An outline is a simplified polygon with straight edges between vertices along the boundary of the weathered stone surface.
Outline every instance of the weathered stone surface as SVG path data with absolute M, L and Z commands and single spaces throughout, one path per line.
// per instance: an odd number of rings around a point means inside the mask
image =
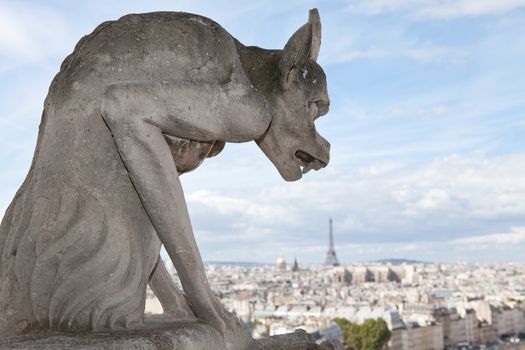
M 222 350 L 226 349 L 221 336 L 214 328 L 200 323 L 186 323 L 184 324 L 171 324 L 168 328 L 134 330 L 117 332 L 97 333 L 79 333 L 75 334 L 55 333 L 44 335 L 6 337 L 0 340 L 0 349 L 48 350 L 74 349 L 83 350 L 206 350 L 211 349 Z
M 256 142 L 286 181 L 294 181 L 310 170 L 325 167 L 329 160 L 329 143 L 316 132 L 314 120 L 328 112 L 329 102 L 324 72 L 316 62 L 320 47 L 321 25 L 318 10 L 311 10 L 308 22 L 295 32 L 282 50 L 268 50 L 242 45 L 218 24 L 207 18 L 187 13 L 163 12 L 130 15 L 102 24 L 78 42 L 73 53 L 66 58 L 51 85 L 46 99 L 33 161 L 27 177 L 5 213 L 0 230 L 0 337 L 46 331 L 78 332 L 135 329 L 143 327 L 146 285 L 150 285 L 166 311 L 165 320 L 190 321 L 200 320 L 218 331 L 217 341 L 210 342 L 215 348 L 222 342 L 228 350 L 247 350 L 254 342 L 236 317 L 225 309 L 210 288 L 192 229 L 179 176 L 196 168 L 205 158 L 217 155 L 227 142 Z M 185 292 L 179 291 L 158 257 L 163 244 L 178 273 Z M 132 338 L 126 340 L 147 346 L 152 339 Z M 201 342 L 195 334 L 196 347 Z
M 57 333 L 41 336 L 22 336 L 5 338 L 0 341 L 0 349 L 51 350 L 69 349 L 88 350 L 222 350 L 226 347 L 218 340 L 221 336 L 212 328 L 202 324 L 181 324 L 168 329 L 154 330 L 145 330 L 129 332 L 120 332 L 70 335 L 71 334 Z M 319 345 L 305 331 L 296 331 L 295 333 L 270 337 L 258 340 L 248 350 L 344 350 L 342 344 L 336 341 L 327 341 Z

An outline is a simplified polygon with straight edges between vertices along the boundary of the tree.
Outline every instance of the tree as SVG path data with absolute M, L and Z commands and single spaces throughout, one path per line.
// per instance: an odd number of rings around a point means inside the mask
M 341 328 L 343 335 L 345 344 L 346 344 L 349 350 L 379 350 L 387 343 L 390 338 L 391 334 L 385 321 L 379 318 L 375 320 L 371 319 L 366 320 L 362 325 L 349 321 L 343 318 L 337 318 L 333 321 Z
M 361 345 L 361 350 L 376 350 L 380 349 L 390 340 L 391 334 L 386 323 L 383 319 L 379 318 L 375 320 L 371 319 L 366 320 L 361 327 L 360 331 L 362 344 Z

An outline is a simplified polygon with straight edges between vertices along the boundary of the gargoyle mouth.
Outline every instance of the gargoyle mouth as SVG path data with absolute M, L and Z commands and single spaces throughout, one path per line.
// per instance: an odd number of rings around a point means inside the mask
M 327 163 L 317 158 L 306 152 L 301 150 L 296 150 L 295 155 L 296 159 L 298 160 L 300 164 L 299 164 L 302 169 L 302 173 L 305 174 L 311 170 L 314 169 L 314 170 L 318 170 L 325 167 Z

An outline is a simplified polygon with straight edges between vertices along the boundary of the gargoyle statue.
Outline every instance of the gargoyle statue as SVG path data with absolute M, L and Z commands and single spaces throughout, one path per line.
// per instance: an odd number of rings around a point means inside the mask
M 51 85 L 45 103 L 34 157 L 27 177 L 8 208 L 0 226 L 0 335 L 15 335 L 47 330 L 88 331 L 140 328 L 144 318 L 146 288 L 148 283 L 161 302 L 168 320 L 198 320 L 212 326 L 222 334 L 229 349 L 244 349 L 251 339 L 234 315 L 226 311 L 211 290 L 193 233 L 179 177 L 183 173 L 193 170 L 206 158 L 217 155 L 227 142 L 255 141 L 286 181 L 298 181 L 308 170 L 324 168 L 329 160 L 329 143 L 316 132 L 314 121 L 328 111 L 329 103 L 325 74 L 316 61 L 320 48 L 321 26 L 318 10 L 312 9 L 307 23 L 294 33 L 282 50 L 269 50 L 243 45 L 212 20 L 197 15 L 177 12 L 162 12 L 126 15 L 118 20 L 105 22 L 79 41 L 72 54 L 65 59 Z M 183 289 L 179 291 L 159 258 L 161 244 L 165 248 L 178 273 Z

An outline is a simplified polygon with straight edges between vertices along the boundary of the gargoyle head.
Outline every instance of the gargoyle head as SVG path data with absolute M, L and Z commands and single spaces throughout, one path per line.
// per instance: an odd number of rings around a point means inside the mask
M 281 75 L 279 92 L 273 95 L 272 107 L 273 111 L 272 120 L 268 129 L 262 137 L 256 141 L 258 145 L 275 166 L 283 178 L 287 181 L 295 181 L 301 178 L 303 174 L 312 169 L 317 170 L 328 165 L 330 145 L 316 130 L 314 121 L 319 117 L 326 114 L 329 108 L 329 99 L 327 91 L 326 77 L 322 69 L 316 62 L 320 47 L 321 35 L 321 27 L 319 15 L 317 9 L 312 9 L 310 13 L 308 22 L 296 31 L 288 41 L 279 58 L 279 68 Z

